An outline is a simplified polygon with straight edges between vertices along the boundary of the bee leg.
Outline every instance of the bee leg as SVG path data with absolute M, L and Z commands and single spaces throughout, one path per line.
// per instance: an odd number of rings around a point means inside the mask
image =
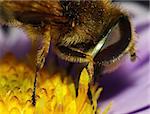
M 78 91 L 79 83 L 80 75 L 76 74 L 73 74 L 72 78 L 73 76 L 73 80 L 75 85 L 76 97 L 78 96 Z M 72 70 L 74 64 L 73 63 L 69 63 L 68 67 L 67 68 L 67 74 L 70 75 L 71 74 L 71 70 Z
M 129 51 L 130 55 L 130 57 L 131 61 L 135 61 L 137 56 L 136 53 L 135 45 L 134 43 Z
M 75 85 L 76 97 L 78 96 L 79 84 L 79 82 L 80 76 L 77 76 L 76 80 L 75 78 Z
M 78 64 L 70 63 L 68 67 L 67 68 L 67 72 L 69 70 L 69 76 L 71 73 L 71 77 L 72 76 L 75 88 L 75 93 L 76 91 L 75 95 L 76 93 L 76 97 L 78 97 L 79 83 L 81 72 L 81 71 L 85 65 Z M 75 67 L 74 68 L 74 66 L 75 66 Z M 70 69 L 68 69 L 68 68 L 69 68 Z M 72 73 L 72 71 L 73 71 L 73 72 Z
M 89 99 L 91 103 L 92 104 L 93 104 L 93 100 L 92 97 L 93 99 L 92 93 L 90 87 L 91 89 L 91 87 L 94 83 L 92 82 L 94 82 L 93 78 L 94 72 L 94 64 L 93 66 L 94 62 L 90 61 L 92 62 L 89 62 L 86 68 L 87 68 L 87 71 L 89 75 L 90 80 L 88 86 L 89 86 L 88 89 L 88 93 L 87 94 Z
M 43 33 L 42 31 L 43 35 L 42 33 L 42 39 L 40 40 L 42 40 L 41 44 L 43 45 L 39 46 L 39 48 L 37 52 L 36 63 L 36 69 L 34 83 L 33 91 L 32 98 L 32 103 L 35 107 L 36 103 L 36 92 L 37 78 L 39 74 L 39 71 L 43 68 L 45 61 L 46 58 L 49 50 L 50 44 L 50 38 L 51 40 L 50 31 L 50 27 L 45 27 Z
M 76 74 L 75 73 L 75 77 L 73 74 L 73 80 L 75 85 L 76 97 L 78 96 L 78 92 L 79 82 L 80 76 Z M 69 66 L 67 68 L 67 73 L 70 74 L 71 74 L 71 71 L 73 67 L 73 63 L 69 63 Z
M 90 83 L 88 86 L 88 90 L 87 94 L 91 104 L 93 105 L 92 94 L 90 87 Z
M 36 103 L 36 88 L 37 82 L 37 78 L 39 74 L 39 71 L 43 68 L 45 61 L 46 56 L 43 56 L 40 60 L 42 60 L 37 62 L 35 75 L 33 88 L 32 99 L 32 103 L 35 107 Z M 37 56 L 37 61 L 38 59 L 39 61 L 39 56 Z M 36 54 L 39 55 L 38 54 L 40 53 Z
M 35 97 L 36 95 L 36 86 L 38 73 L 37 71 L 35 74 L 34 84 L 32 96 L 32 103 L 35 107 L 36 101 Z

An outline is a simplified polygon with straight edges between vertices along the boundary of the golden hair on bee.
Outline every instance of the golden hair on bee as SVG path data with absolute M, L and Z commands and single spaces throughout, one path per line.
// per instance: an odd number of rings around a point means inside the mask
M 39 71 L 43 68 L 46 58 L 49 52 L 50 44 L 53 44 L 53 49 L 57 56 L 67 61 L 75 63 L 86 63 L 86 67 L 89 72 L 92 81 L 93 76 L 96 68 L 101 72 L 102 72 L 100 67 L 104 67 L 113 64 L 122 58 L 126 54 L 130 52 L 133 57 L 135 54 L 134 47 L 133 32 L 131 23 L 128 15 L 122 11 L 118 8 L 111 2 L 107 0 L 89 1 L 84 0 L 70 1 L 66 0 L 62 1 L 60 0 L 50 1 L 52 0 L 36 1 L 33 0 L 29 1 L 17 1 L 11 0 L 7 1 L 3 0 L 5 1 L 0 1 L 0 23 L 18 27 L 23 29 L 27 33 L 33 44 L 40 38 L 40 46 L 37 46 L 35 67 L 36 69 L 34 86 L 33 97 L 32 99 L 34 106 L 36 102 L 35 100 L 36 80 L 37 75 L 39 75 Z

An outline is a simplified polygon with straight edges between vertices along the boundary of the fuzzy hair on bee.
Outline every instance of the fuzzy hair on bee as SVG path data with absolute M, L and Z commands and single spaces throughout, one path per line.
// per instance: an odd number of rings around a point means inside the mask
M 36 71 L 35 76 L 34 89 L 32 99 L 34 106 L 36 102 L 35 98 L 36 86 L 36 78 L 39 74 L 39 72 L 43 67 L 47 56 L 49 52 L 50 44 L 53 44 L 53 49 L 57 56 L 67 61 L 77 63 L 87 63 L 86 67 L 89 73 L 91 81 L 89 82 L 89 86 L 93 79 L 93 75 L 101 69 L 113 64 L 120 60 L 125 54 L 131 53 L 131 57 L 135 58 L 134 42 L 133 31 L 132 26 L 130 22 L 129 16 L 118 8 L 111 1 L 105 0 L 97 0 L 93 1 L 79 0 L 74 1 L 62 0 L 64 1 L 59 0 L 51 1 L 52 0 L 34 1 L 35 0 L 27 1 L 17 1 L 11 0 L 5 1 L 0 1 L 0 24 L 5 25 L 18 27 L 23 29 L 31 40 L 33 45 L 35 45 L 36 41 L 40 39 L 40 44 L 37 48 L 35 65 Z

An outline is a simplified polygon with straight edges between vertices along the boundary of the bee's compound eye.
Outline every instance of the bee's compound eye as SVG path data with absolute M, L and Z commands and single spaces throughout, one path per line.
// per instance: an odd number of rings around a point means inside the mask
M 109 29 L 112 29 L 110 34 L 109 34 L 105 43 L 103 47 L 97 54 L 94 59 L 94 61 L 101 63 L 104 62 L 102 63 L 108 62 L 110 63 L 111 62 L 118 57 L 123 54 L 127 47 L 128 47 L 131 40 L 132 34 L 131 25 L 129 20 L 127 16 L 123 16 L 119 18 L 115 25 L 116 26 L 114 26 Z

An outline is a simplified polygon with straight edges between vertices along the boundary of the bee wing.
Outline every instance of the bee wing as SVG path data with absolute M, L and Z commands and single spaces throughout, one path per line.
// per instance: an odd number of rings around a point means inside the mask
M 37 25 L 42 23 L 42 22 L 47 24 L 58 23 L 64 22 L 66 21 L 66 17 L 62 16 L 63 14 L 63 10 L 59 1 L 58 0 L 52 1 L 44 0 L 46 1 L 16 1 L 10 0 L 8 1 L 0 1 L 0 21 L 2 20 L 7 22 L 12 20 L 15 19 L 20 22 L 24 23 L 25 24 Z

